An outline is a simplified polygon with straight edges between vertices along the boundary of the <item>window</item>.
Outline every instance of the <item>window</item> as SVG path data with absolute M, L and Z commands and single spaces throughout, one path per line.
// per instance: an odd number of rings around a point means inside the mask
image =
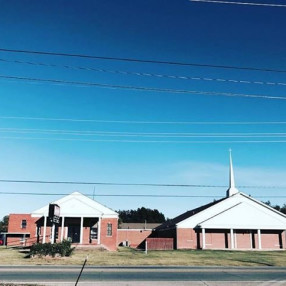
M 97 239 L 98 231 L 97 232 L 97 227 L 91 227 L 90 230 L 90 239 Z
M 113 224 L 109 223 L 107 225 L 107 236 L 112 236 L 112 225 Z
M 27 225 L 27 220 L 22 220 L 21 224 L 21 228 L 24 229 L 26 229 Z

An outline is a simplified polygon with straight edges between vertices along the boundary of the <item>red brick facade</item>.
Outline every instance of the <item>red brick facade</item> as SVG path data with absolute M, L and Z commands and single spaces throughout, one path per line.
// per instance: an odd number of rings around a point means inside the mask
M 101 222 L 101 228 L 100 237 L 101 245 L 105 246 L 108 250 L 114 251 L 117 250 L 117 237 L 118 219 L 116 218 L 103 218 Z M 112 234 L 108 233 L 108 224 L 111 224 Z
M 136 248 L 143 243 L 144 243 L 145 239 L 151 235 L 152 231 L 153 230 L 141 229 L 118 229 L 117 244 L 118 245 L 120 245 L 127 241 L 129 246 L 133 248 Z
M 177 236 L 176 238 L 177 242 L 176 249 L 201 249 L 203 244 L 202 238 L 202 234 L 200 230 L 196 232 L 195 230 L 191 229 L 177 228 Z M 205 235 L 205 249 L 231 249 L 230 230 L 206 230 Z M 282 249 L 286 249 L 286 244 L 285 231 L 273 230 L 261 230 L 261 249 L 269 250 Z M 258 238 L 257 230 L 234 230 L 234 249 L 248 250 L 255 249 L 259 249 Z
M 37 218 L 32 218 L 30 214 L 10 214 L 9 216 L 8 233 L 11 233 L 11 235 L 7 237 L 7 244 L 12 245 L 18 246 L 23 245 L 30 245 L 36 242 L 37 232 L 36 224 Z
M 28 246 L 33 244 L 37 242 L 43 242 L 44 229 L 43 222 L 43 218 L 37 218 L 33 217 L 29 214 L 10 214 L 9 218 L 8 229 L 7 244 L 11 246 L 21 246 L 23 245 Z M 101 226 L 99 231 L 98 229 L 98 235 L 100 232 L 100 245 L 101 245 L 109 250 L 114 251 L 117 249 L 117 230 L 118 218 L 102 218 L 100 224 Z M 91 239 L 90 232 L 90 228 L 84 219 L 82 238 L 82 245 L 98 245 L 98 239 Z M 51 242 L 51 227 L 48 221 L 47 223 L 46 230 L 46 237 L 45 242 Z M 63 239 L 68 238 L 68 225 L 69 223 L 66 218 L 63 234 Z M 57 237 L 56 242 L 60 242 L 61 240 L 62 229 L 60 224 L 57 231 Z M 69 220 L 74 223 L 77 219 L 79 226 L 80 218 Z M 39 224 L 39 228 L 37 227 L 37 223 Z M 109 225 L 109 232 L 108 229 L 108 223 Z

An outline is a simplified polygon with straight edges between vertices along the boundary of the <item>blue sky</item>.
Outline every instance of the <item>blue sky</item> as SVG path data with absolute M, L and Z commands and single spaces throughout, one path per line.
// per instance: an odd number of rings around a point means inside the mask
M 212 143 L 218 139 L 204 138 L 207 143 L 93 142 L 79 141 L 84 139 L 128 140 L 128 137 L 102 137 L 75 135 L 54 135 L 36 132 L 32 134 L 22 129 L 35 129 L 83 131 L 166 133 L 285 133 L 285 125 L 199 125 L 133 124 L 7 119 L 2 117 L 31 117 L 103 120 L 203 122 L 228 121 L 246 122 L 253 121 L 286 121 L 285 100 L 256 98 L 234 97 L 114 89 L 0 79 L 0 179 L 149 183 L 194 184 L 211 184 L 226 185 L 228 181 L 228 149 L 232 147 L 237 185 L 284 186 L 286 154 L 285 143 Z M 0 48 L 68 53 L 205 64 L 249 67 L 285 70 L 286 62 L 286 39 L 284 29 L 286 20 L 284 8 L 194 3 L 187 1 L 133 1 L 0 1 Z M 177 79 L 123 74 L 78 69 L 74 67 L 85 67 L 133 73 L 144 73 L 242 81 L 285 83 L 285 73 L 126 62 L 2 52 L 0 54 L 0 75 L 88 82 L 119 85 L 275 96 L 285 97 L 286 86 L 281 84 L 266 84 Z M 0 191 L 17 192 L 70 193 L 75 190 L 85 193 L 106 194 L 179 194 L 225 196 L 225 188 L 186 189 L 174 188 L 121 187 L 9 184 L 0 183 Z M 213 198 L 168 198 L 95 197 L 99 201 L 114 209 L 129 209 L 144 206 L 158 209 L 170 217 L 207 202 Z M 0 217 L 10 213 L 30 212 L 59 197 L 47 196 L 1 195 Z M 269 196 L 284 195 L 285 189 L 240 189 L 254 196 L 268 196 L 273 203 L 284 204 L 285 198 L 275 199 Z M 201 139 L 183 138 L 163 138 L 135 137 L 134 140 L 165 140 L 192 141 Z M 18 133 L 5 132 L 3 128 L 18 128 Z M 31 65 L 14 61 L 38 63 L 55 66 Z M 255 138 L 259 140 L 270 140 L 266 138 Z M 53 139 L 74 139 L 64 141 Z

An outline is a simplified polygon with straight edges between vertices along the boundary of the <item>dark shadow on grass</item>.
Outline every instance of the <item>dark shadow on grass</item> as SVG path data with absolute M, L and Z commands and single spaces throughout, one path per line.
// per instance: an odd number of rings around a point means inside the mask
M 247 263 L 256 264 L 258 264 L 266 266 L 271 266 L 273 267 L 274 265 L 269 263 L 257 261 L 249 260 L 242 260 L 236 259 L 236 261 Z

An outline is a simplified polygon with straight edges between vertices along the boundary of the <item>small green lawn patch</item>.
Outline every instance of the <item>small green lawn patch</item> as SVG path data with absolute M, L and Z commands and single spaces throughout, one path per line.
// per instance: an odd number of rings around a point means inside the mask
M 110 252 L 105 250 L 95 249 L 88 249 L 76 248 L 71 257 L 49 257 L 25 258 L 27 255 L 19 252 L 18 250 L 12 249 L 0 248 L 0 264 L 5 265 L 43 265 L 47 264 L 54 265 L 78 265 L 83 263 L 87 255 L 89 256 L 88 265 L 132 266 L 141 265 L 154 265 L 193 266 L 277 266 L 286 267 L 286 251 L 243 251 L 197 250 L 185 250 L 163 251 L 149 251 L 147 255 L 142 251 L 134 250 L 130 248 L 124 248 L 120 247 L 117 252 Z

